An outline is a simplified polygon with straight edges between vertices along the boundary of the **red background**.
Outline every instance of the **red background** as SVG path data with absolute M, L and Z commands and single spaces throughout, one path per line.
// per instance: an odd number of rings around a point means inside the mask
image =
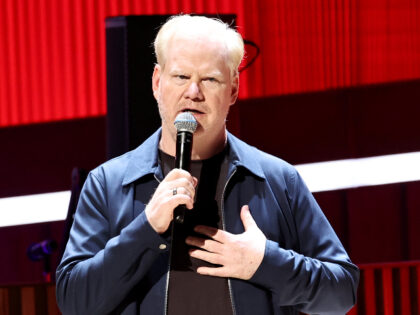
M 420 6 L 417 0 L 279 0 L 121 0 L 38 0 L 0 0 L 0 126 L 7 126 L 102 115 L 106 114 L 105 45 L 104 18 L 110 16 L 137 14 L 174 14 L 182 12 L 217 14 L 236 14 L 238 29 L 244 37 L 257 43 L 261 49 L 261 55 L 253 67 L 242 74 L 240 95 L 242 99 L 339 88 L 400 80 L 420 78 Z

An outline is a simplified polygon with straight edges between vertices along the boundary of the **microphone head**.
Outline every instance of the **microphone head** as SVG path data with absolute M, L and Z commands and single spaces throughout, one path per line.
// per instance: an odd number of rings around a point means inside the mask
M 194 133 L 197 127 L 197 122 L 195 118 L 191 113 L 192 112 L 183 112 L 179 114 L 178 114 L 174 122 L 174 124 L 178 132 L 185 132 Z
M 38 261 L 51 255 L 57 248 L 57 242 L 54 240 L 45 240 L 38 243 L 32 244 L 28 247 L 27 251 L 27 255 L 30 260 L 34 261 Z

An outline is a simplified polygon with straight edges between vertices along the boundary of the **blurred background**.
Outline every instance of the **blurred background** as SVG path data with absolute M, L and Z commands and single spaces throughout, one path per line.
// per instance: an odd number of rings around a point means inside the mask
M 242 66 L 239 100 L 230 113 L 228 127 L 231 132 L 258 148 L 280 157 L 295 165 L 326 161 L 362 158 L 420 151 L 420 2 L 415 0 L 129 0 L 0 0 L 0 198 L 73 190 L 73 202 L 68 195 L 63 219 L 22 225 L 0 226 L 0 314 L 57 314 L 54 298 L 54 271 L 66 238 L 66 224 L 71 224 L 71 215 L 66 219 L 67 208 L 73 211 L 78 185 L 82 184 L 84 173 L 110 158 L 137 146 L 159 123 L 151 91 L 153 59 L 151 52 L 152 39 L 164 16 L 181 13 L 209 14 L 232 22 L 247 41 L 247 56 Z M 363 270 L 359 289 L 359 301 L 351 314 L 420 314 L 420 178 L 413 181 L 321 191 L 313 193 L 353 260 Z M 50 246 L 50 254 L 42 254 L 36 262 L 28 258 L 28 249 L 37 251 L 39 246 Z M 0 213 L 7 214 L 10 209 L 0 208 Z

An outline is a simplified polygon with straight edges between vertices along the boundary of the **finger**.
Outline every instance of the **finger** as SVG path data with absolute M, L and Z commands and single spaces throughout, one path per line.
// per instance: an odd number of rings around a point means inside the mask
M 186 205 L 188 209 L 192 209 L 193 207 L 193 200 L 190 196 L 183 194 L 178 194 L 176 195 L 170 196 L 166 201 L 168 206 L 171 210 L 172 212 L 177 206 L 182 205 Z
M 222 244 L 216 241 L 209 239 L 205 239 L 197 237 L 190 236 L 186 238 L 186 244 L 197 247 L 201 249 L 203 249 L 209 252 L 220 254 L 222 251 Z
M 203 275 L 214 276 L 219 277 L 223 277 L 228 278 L 226 277 L 231 277 L 232 275 L 228 273 L 228 269 L 227 268 L 222 266 L 223 267 L 198 267 L 196 271 L 200 274 Z
M 167 191 L 167 194 L 175 196 L 176 195 L 186 195 L 193 199 L 192 197 L 193 197 L 194 192 L 187 188 L 182 186 L 178 186 L 172 189 L 168 189 Z
M 193 249 L 189 251 L 190 256 L 194 258 L 202 260 L 212 264 L 222 265 L 222 256 L 219 255 L 214 253 L 208 252 L 204 250 L 197 249 Z
M 172 193 L 173 193 L 174 189 L 176 189 L 176 193 L 179 193 L 179 189 L 182 188 L 182 187 L 186 189 L 191 197 L 194 198 L 195 192 L 194 183 L 189 180 L 185 178 L 179 178 L 175 180 L 174 180 L 169 183 L 169 188 Z
M 253 218 L 250 212 L 249 207 L 248 205 L 244 205 L 241 209 L 240 217 L 245 229 L 245 231 L 252 227 L 256 227 L 256 223 Z
M 200 234 L 202 234 L 208 237 L 221 243 L 224 243 L 228 241 L 231 235 L 231 234 L 225 231 L 212 227 L 201 225 L 199 225 L 194 228 L 194 231 Z
M 180 169 L 174 168 L 176 169 L 172 169 L 167 175 L 164 180 L 167 181 L 171 181 L 182 177 L 187 179 L 193 182 L 193 177 L 188 171 Z

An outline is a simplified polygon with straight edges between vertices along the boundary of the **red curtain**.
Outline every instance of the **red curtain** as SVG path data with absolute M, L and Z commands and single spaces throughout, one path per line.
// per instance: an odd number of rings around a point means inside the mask
M 5 126 L 102 115 L 106 113 L 105 43 L 104 18 L 108 16 L 135 14 L 171 14 L 185 12 L 220 14 L 233 13 L 237 15 L 237 26 L 244 37 L 257 43 L 261 50 L 261 55 L 254 65 L 242 74 L 240 98 L 250 98 L 295 93 L 401 80 L 420 78 L 420 3 L 416 0 L 298 0 L 212 0 L 106 0 L 18 0 L 0 0 L 0 127 Z

